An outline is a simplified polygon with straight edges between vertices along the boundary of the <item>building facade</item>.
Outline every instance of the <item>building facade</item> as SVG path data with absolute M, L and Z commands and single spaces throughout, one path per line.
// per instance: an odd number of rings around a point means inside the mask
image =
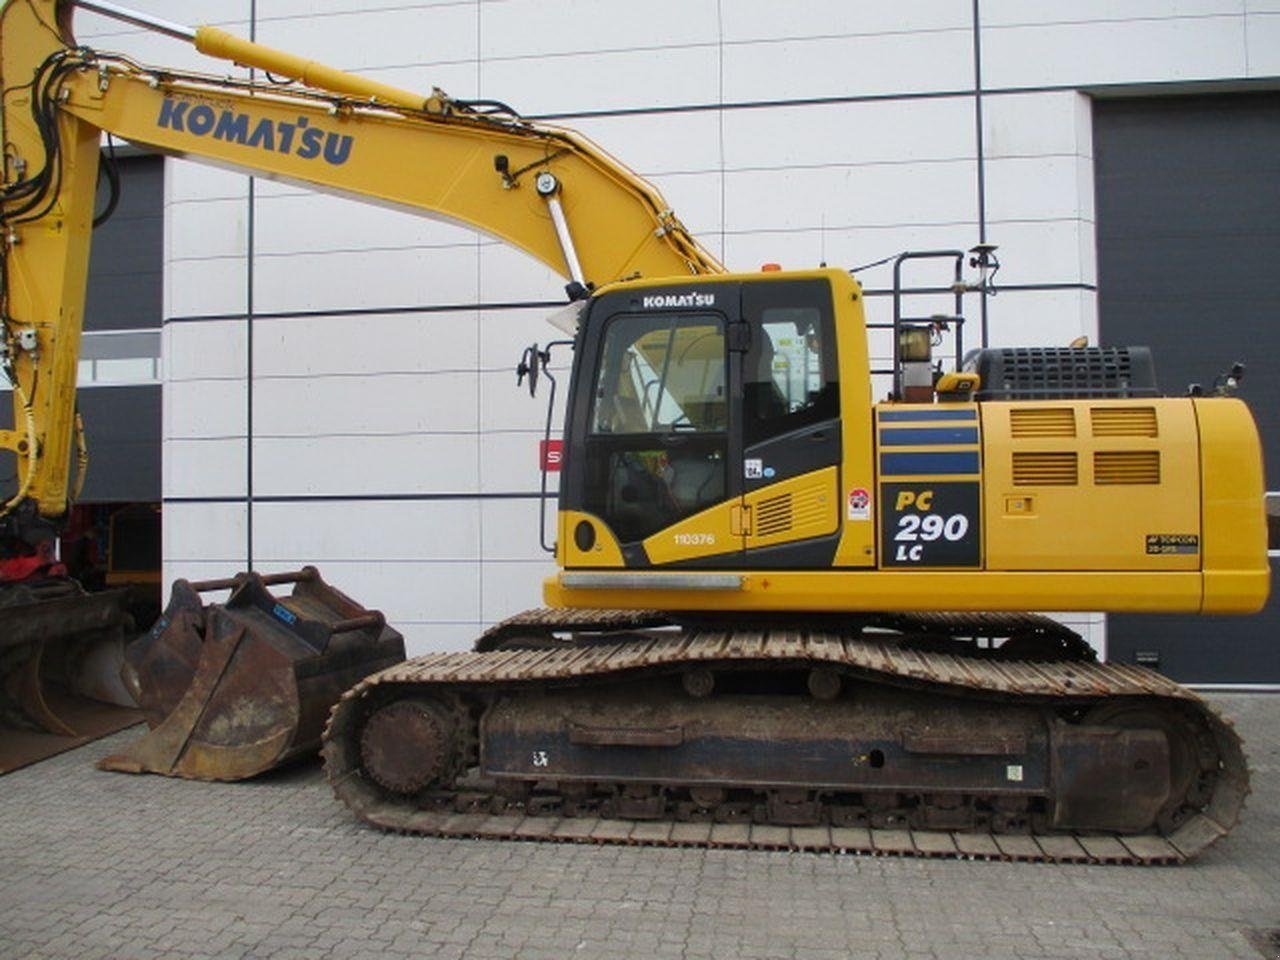
M 358 4 L 340 0 L 131 1 L 165 19 L 217 26 L 403 87 L 505 101 L 528 117 L 576 127 L 657 185 L 682 219 L 731 269 L 871 264 L 902 251 L 999 244 L 999 295 L 969 307 L 972 336 L 982 327 L 990 345 L 1152 342 L 1164 392 L 1211 379 L 1241 358 L 1250 366 L 1243 393 L 1259 415 L 1270 462 L 1270 488 L 1280 488 L 1276 294 L 1266 286 L 1266 250 L 1279 251 L 1280 4 L 1272 0 L 1089 0 L 1066 7 L 1041 0 L 920 0 L 900 5 L 827 0 L 783 5 L 755 0 L 484 0 Z M 334 584 L 389 615 L 416 652 L 466 648 L 482 627 L 540 601 L 539 581 L 553 569 L 538 538 L 539 443 L 545 407 L 516 389 L 512 370 L 522 348 L 553 333 L 542 318 L 564 300 L 562 279 L 518 252 L 468 230 L 194 164 L 164 161 L 162 489 L 165 581 L 316 564 Z M 1110 627 L 1113 655 L 1154 657 L 1183 679 L 1280 682 L 1280 661 L 1258 638 L 1221 641 L 1239 622 L 1170 644 L 1120 617 Z M 150 62 L 231 73 L 171 40 L 80 13 L 79 39 Z M 861 270 L 872 321 L 888 319 L 889 266 Z M 1067 615 L 1101 647 L 1109 635 L 1100 615 Z

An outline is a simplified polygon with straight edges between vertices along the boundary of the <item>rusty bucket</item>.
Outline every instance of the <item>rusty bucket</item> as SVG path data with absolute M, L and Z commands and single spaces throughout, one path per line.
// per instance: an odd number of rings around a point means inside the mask
M 0 775 L 140 722 L 140 716 L 119 677 L 123 660 L 124 636 L 129 623 L 126 590 L 86 593 L 77 582 L 62 576 L 7 585 L 0 592 Z
M 200 780 L 239 780 L 254 776 L 297 757 L 316 754 L 327 714 L 344 691 L 367 675 L 405 660 L 403 637 L 386 625 L 380 612 L 368 610 L 325 582 L 313 566 L 289 573 L 268 575 L 249 573 L 224 580 L 175 583 L 168 606 L 152 630 L 127 648 L 124 679 L 152 729 L 124 751 L 99 761 L 99 769 L 134 773 L 149 772 Z M 199 594 L 230 588 L 226 603 L 205 605 Z M 277 598 L 267 587 L 292 583 L 291 595 Z

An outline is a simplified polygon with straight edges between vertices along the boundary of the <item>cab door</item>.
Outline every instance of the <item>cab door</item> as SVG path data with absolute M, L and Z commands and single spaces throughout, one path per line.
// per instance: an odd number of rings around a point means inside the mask
M 831 566 L 839 536 L 841 429 L 831 286 L 825 279 L 774 280 L 762 278 L 743 284 L 741 306 L 748 347 L 735 368 L 740 379 L 740 402 L 736 404 L 731 431 L 740 438 L 742 493 L 741 527 L 744 537 L 746 567 L 818 568 Z
M 584 437 L 583 503 L 586 511 L 606 523 L 627 567 L 713 562 L 737 564 L 743 545 L 742 535 L 731 530 L 730 518 L 742 495 L 741 470 L 730 467 L 741 462 L 741 451 L 731 433 L 729 351 L 731 318 L 718 310 L 642 310 L 608 315 L 599 342 L 599 364 Z M 650 295 L 652 303 L 682 302 L 690 294 Z M 704 296 L 710 306 L 721 307 L 711 295 Z M 714 296 L 733 304 L 721 289 Z

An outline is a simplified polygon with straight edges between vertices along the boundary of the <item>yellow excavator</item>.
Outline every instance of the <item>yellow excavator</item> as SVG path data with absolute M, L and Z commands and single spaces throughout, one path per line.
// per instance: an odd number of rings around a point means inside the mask
M 70 403 L 99 138 L 104 130 L 154 149 L 470 225 L 520 248 L 565 276 L 570 303 L 555 319 L 569 340 L 526 351 L 521 376 L 549 377 L 551 350 L 573 345 L 554 551 L 560 569 L 543 584 L 546 604 L 488 630 L 469 653 L 428 655 L 368 676 L 345 693 L 329 719 L 322 753 L 333 790 L 363 820 L 385 829 L 434 835 L 868 851 L 1088 862 L 1172 862 L 1186 859 L 1232 829 L 1248 789 L 1248 770 L 1232 726 L 1192 692 L 1145 668 L 1097 663 L 1082 637 L 1032 610 L 1247 614 L 1263 606 L 1269 587 L 1260 442 L 1248 408 L 1233 396 L 1159 396 L 1149 352 L 1136 346 L 962 350 L 962 296 L 988 289 L 992 248 L 906 253 L 895 262 L 892 392 L 876 403 L 861 284 L 843 269 L 728 273 L 683 227 L 654 188 L 576 132 L 526 121 L 505 105 L 405 92 L 205 27 L 195 30 L 87 0 L 76 4 L 172 35 L 211 55 L 270 73 L 272 85 L 148 66 L 72 42 L 67 1 L 10 0 L 0 12 L 0 71 L 4 92 L 5 357 L 24 429 L 0 436 L 24 479 L 10 515 L 55 518 L 68 471 L 46 461 L 71 448 Z M 955 314 L 912 317 L 901 273 L 923 259 L 948 266 Z

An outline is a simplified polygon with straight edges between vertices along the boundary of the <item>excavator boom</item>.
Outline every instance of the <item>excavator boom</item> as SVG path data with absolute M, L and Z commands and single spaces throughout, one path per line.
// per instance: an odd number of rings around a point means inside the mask
M 22 484 L 5 509 L 11 515 L 24 508 L 28 525 L 45 525 L 65 513 L 70 482 L 75 386 L 100 138 L 104 131 L 153 150 L 472 227 L 528 253 L 568 280 L 576 297 L 621 278 L 721 273 L 724 267 L 692 237 L 652 186 L 582 135 L 504 112 L 486 113 L 439 91 L 420 96 L 287 54 L 207 26 L 192 31 L 169 24 L 165 32 L 188 37 L 200 51 L 298 82 L 286 85 L 143 67 L 125 57 L 76 47 L 67 26 L 71 4 L 49 0 L 14 0 L 0 9 L 0 56 L 7 83 L 2 111 L 7 147 L 3 200 L 5 361 L 13 370 L 16 430 L 0 433 L 0 447 L 16 454 Z M 98 3 L 92 9 L 118 14 L 114 5 Z

